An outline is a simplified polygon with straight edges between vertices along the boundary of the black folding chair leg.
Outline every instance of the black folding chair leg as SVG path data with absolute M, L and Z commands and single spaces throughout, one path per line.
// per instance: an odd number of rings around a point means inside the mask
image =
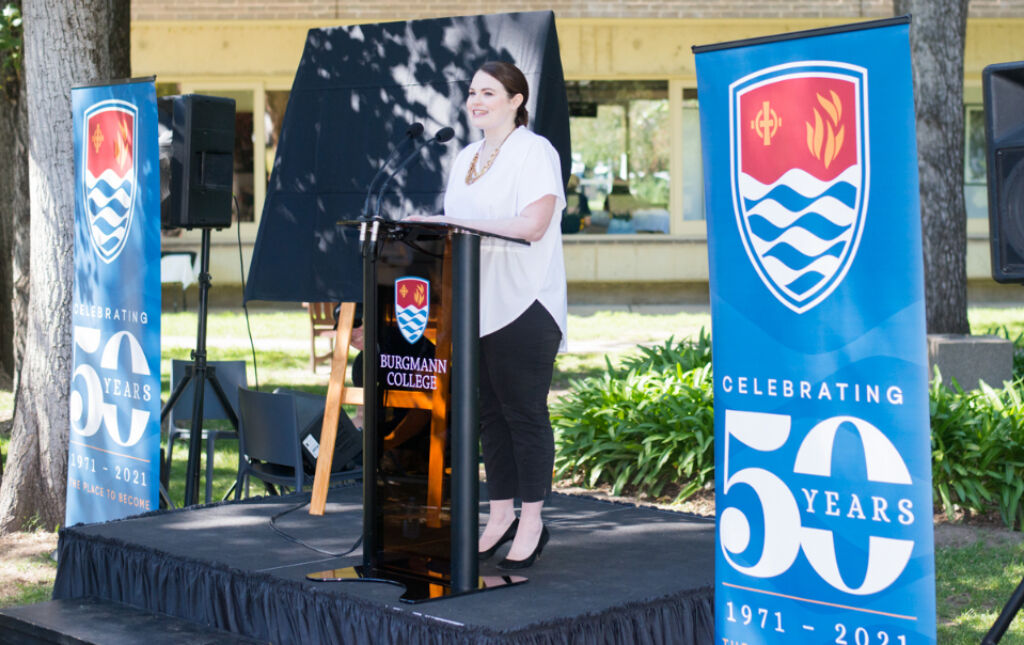
M 227 491 L 223 496 L 221 501 L 227 501 L 235 491 L 239 489 L 237 479 Z M 236 495 L 236 500 L 238 497 Z

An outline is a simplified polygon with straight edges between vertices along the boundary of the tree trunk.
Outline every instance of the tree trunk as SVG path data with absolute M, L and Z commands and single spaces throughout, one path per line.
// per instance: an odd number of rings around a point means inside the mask
M 966 267 L 966 213 L 963 193 L 964 156 L 963 62 L 968 0 L 894 0 L 895 14 L 912 14 L 910 37 L 913 70 L 921 201 L 927 328 L 929 333 L 968 334 Z
M 8 80 L 0 88 L 0 149 L 6 152 L 0 156 L 0 195 L 5 196 L 0 202 L 0 389 L 17 389 L 17 369 L 21 362 L 24 344 L 24 331 L 27 325 L 29 243 L 28 120 L 26 106 L 24 72 Z M 20 1 L 13 4 L 20 9 Z
M 29 519 L 51 528 L 64 522 L 69 424 L 69 386 L 71 362 L 71 310 L 73 271 L 74 175 L 72 115 L 69 89 L 76 84 L 103 79 L 124 78 L 130 76 L 129 5 L 128 0 L 26 0 L 24 5 L 25 65 L 29 121 L 29 179 L 31 195 L 31 234 L 28 322 L 8 459 L 0 492 L 0 534 L 21 529 Z

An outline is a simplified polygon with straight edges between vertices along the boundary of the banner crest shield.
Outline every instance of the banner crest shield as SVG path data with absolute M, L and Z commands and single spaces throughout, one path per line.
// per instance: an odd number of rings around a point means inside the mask
M 800 315 L 824 301 L 842 282 L 856 255 L 864 225 L 869 186 L 866 69 L 832 61 L 808 61 L 767 67 L 729 85 L 731 178 L 734 211 L 746 254 L 763 283 L 780 303 Z
M 426 328 L 429 315 L 430 285 L 428 281 L 420 278 L 410 277 L 404 277 L 395 280 L 395 309 L 398 326 L 403 337 L 411 344 L 416 343 L 422 336 Z
M 117 258 L 126 243 L 133 219 L 137 173 L 135 153 L 137 107 L 130 103 L 118 100 L 105 100 L 94 104 L 85 111 L 86 127 L 84 133 L 85 167 L 83 187 L 83 202 L 88 219 L 89 237 L 98 256 L 107 264 Z

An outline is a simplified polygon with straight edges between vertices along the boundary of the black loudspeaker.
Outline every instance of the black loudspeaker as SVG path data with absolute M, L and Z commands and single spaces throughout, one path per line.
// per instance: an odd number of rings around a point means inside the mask
M 295 407 L 297 427 L 304 469 L 310 475 L 314 475 L 320 446 L 320 437 L 325 409 L 326 397 L 284 388 L 275 388 L 274 393 L 292 396 Z M 351 469 L 360 465 L 357 459 L 362 453 L 362 431 L 355 426 L 344 410 L 340 410 L 331 472 L 339 472 Z
M 987 152 L 987 172 L 989 223 L 991 250 L 992 274 L 994 280 L 1003 283 L 1024 283 L 1024 61 L 986 66 L 983 71 L 983 87 Z
M 362 431 L 357 429 L 344 410 L 340 410 L 332 462 L 331 472 L 340 472 L 361 466 L 360 462 L 356 458 L 362 454 Z M 300 440 L 302 456 L 305 471 L 310 475 L 315 474 L 316 464 L 319 451 L 321 433 L 324 413 L 322 409 L 305 427 L 300 427 Z
M 162 194 L 161 217 L 163 228 L 225 228 L 231 226 L 232 212 L 233 157 L 235 128 L 235 100 L 227 98 L 191 94 L 161 98 L 158 105 L 161 128 L 160 140 L 162 169 L 169 158 L 169 174 L 162 173 Z

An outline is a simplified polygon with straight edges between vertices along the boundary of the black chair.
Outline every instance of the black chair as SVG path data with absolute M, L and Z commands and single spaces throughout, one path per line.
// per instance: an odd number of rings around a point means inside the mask
M 215 445 L 217 439 L 238 440 L 238 433 L 233 429 L 213 429 L 206 427 L 206 422 L 213 420 L 228 420 L 229 416 L 215 393 L 211 384 L 207 380 L 204 394 L 202 439 L 206 444 L 206 476 L 205 499 L 206 503 L 211 502 L 214 463 Z M 194 391 L 194 380 L 188 385 L 168 415 L 168 438 L 166 456 L 166 469 L 169 476 L 171 468 L 173 447 L 176 440 L 188 441 L 190 437 Z M 212 367 L 234 413 L 238 419 L 238 387 L 247 385 L 245 361 L 208 361 L 207 366 Z M 171 360 L 171 392 L 185 378 L 186 372 L 192 365 L 192 361 L 178 360 Z
M 250 477 L 255 477 L 265 483 L 301 492 L 306 484 L 312 485 L 313 477 L 304 470 L 300 439 L 299 416 L 295 399 L 291 394 L 258 392 L 239 386 L 238 395 L 240 410 L 240 444 L 238 477 L 235 486 L 235 500 L 240 498 L 243 485 L 247 485 Z M 362 469 L 331 473 L 330 482 L 362 478 Z

